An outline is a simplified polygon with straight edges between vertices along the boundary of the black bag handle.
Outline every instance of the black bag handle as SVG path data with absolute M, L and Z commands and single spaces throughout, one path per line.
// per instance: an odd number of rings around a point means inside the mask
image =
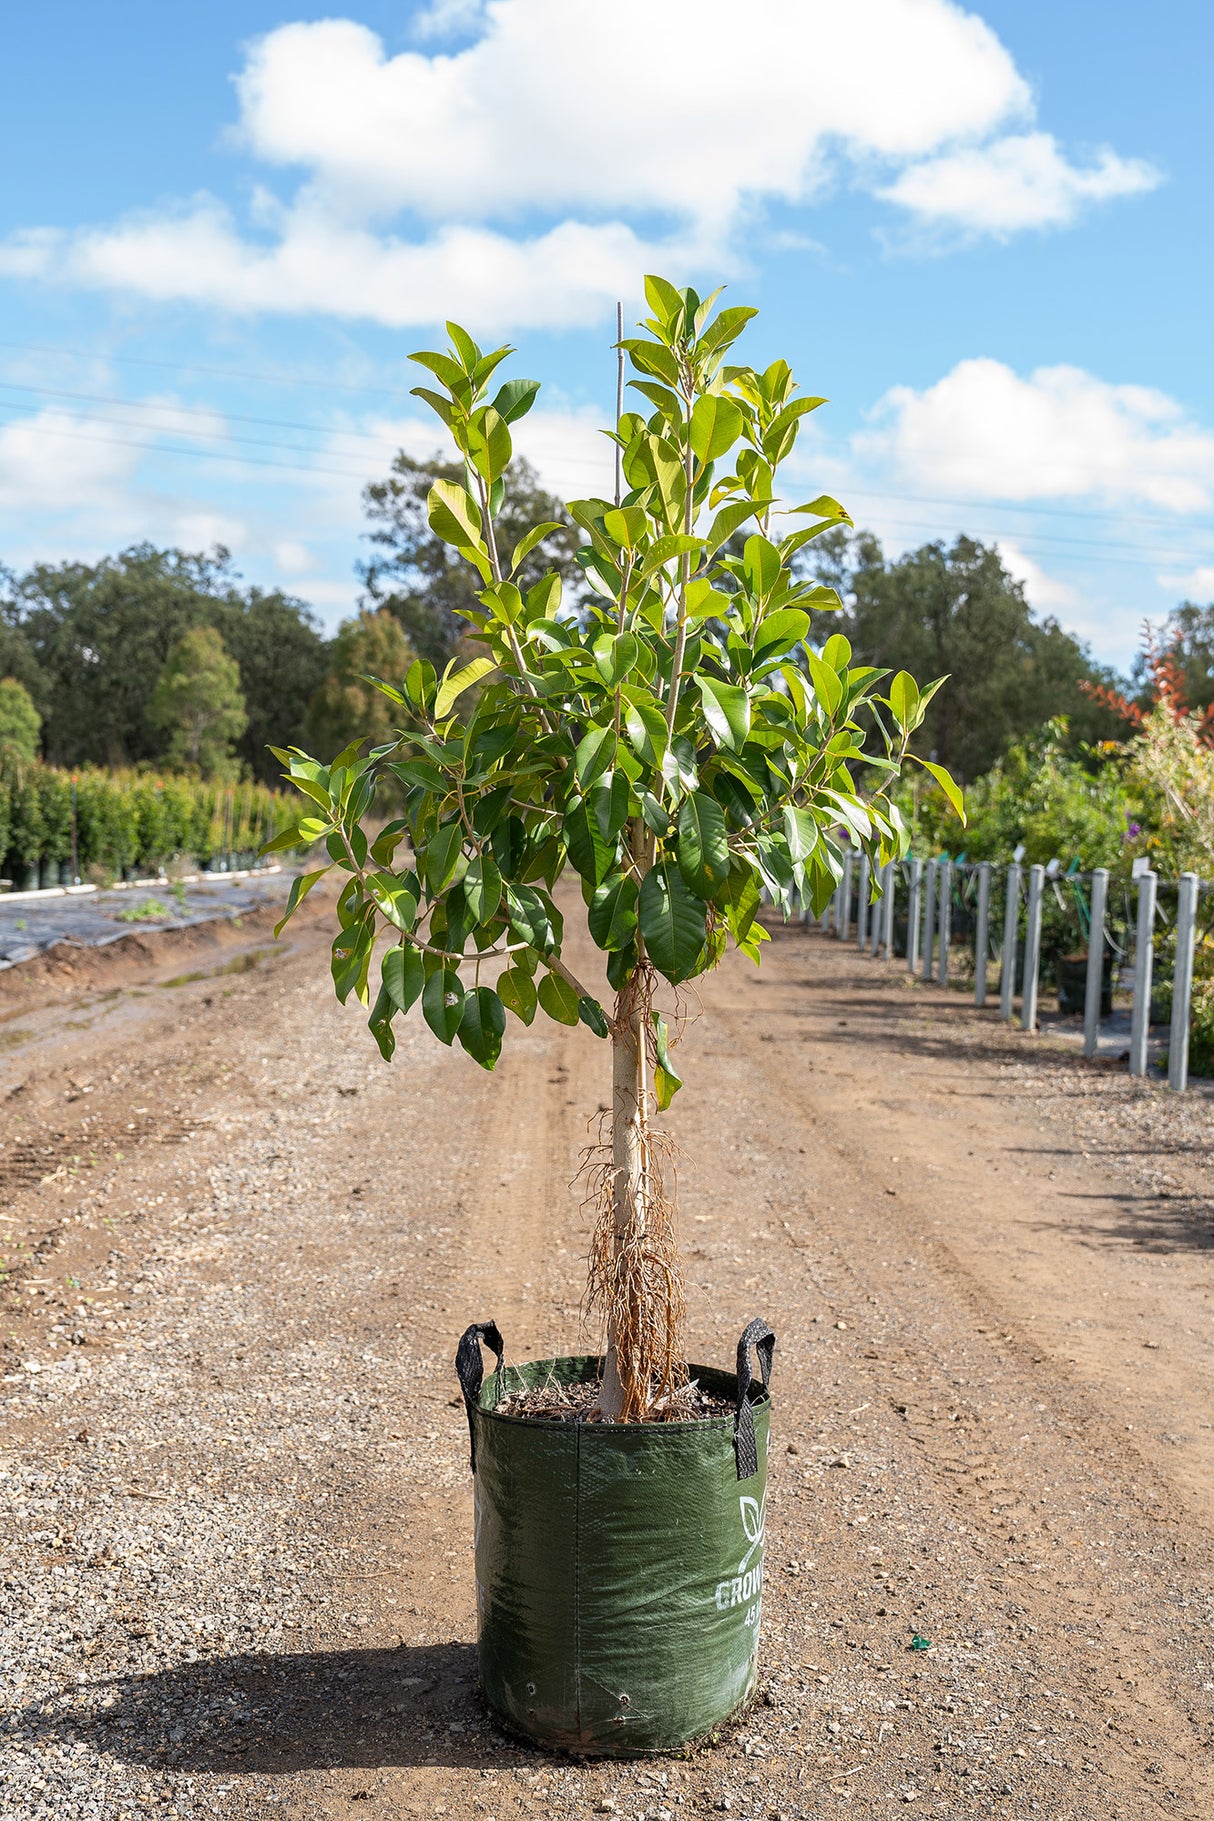
M 496 1356 L 497 1364 L 498 1391 L 500 1396 L 504 1354 L 504 1345 L 496 1323 L 491 1321 L 471 1324 L 459 1340 L 455 1362 L 455 1369 L 462 1389 L 469 1425 L 471 1471 L 476 1472 L 474 1415 L 478 1405 L 483 1379 L 483 1358 L 480 1345 L 482 1339 Z
M 775 1335 L 764 1321 L 756 1319 L 747 1326 L 739 1340 L 737 1352 L 737 1405 L 734 1435 L 737 1477 L 740 1481 L 751 1477 L 758 1472 L 757 1448 L 752 1407 L 749 1394 L 753 1380 L 750 1367 L 750 1350 L 753 1346 L 759 1365 L 763 1387 L 769 1387 L 775 1344 Z

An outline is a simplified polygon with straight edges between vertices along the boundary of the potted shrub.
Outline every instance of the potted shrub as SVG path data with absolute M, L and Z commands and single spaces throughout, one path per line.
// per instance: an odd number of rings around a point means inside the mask
M 515 421 L 533 405 L 538 384 L 498 373 L 509 348 L 485 353 L 454 323 L 448 351 L 414 355 L 434 383 L 416 388 L 445 424 L 465 464 L 463 481 L 437 480 L 429 496 L 429 523 L 477 572 L 480 604 L 466 615 L 476 656 L 374 682 L 397 708 L 400 736 L 367 752 L 358 741 L 325 766 L 296 748 L 279 753 L 309 812 L 264 850 L 320 843 L 327 862 L 294 881 L 283 923 L 331 868 L 341 881 L 331 970 L 338 999 L 361 998 L 383 1057 L 392 1058 L 394 1022 L 417 1008 L 434 1036 L 492 1070 L 514 1019 L 581 1023 L 611 1050 L 612 1096 L 589 1269 L 590 1303 L 602 1321 L 602 1355 L 505 1368 L 495 1324 L 474 1323 L 459 1345 L 478 1496 L 476 1551 L 482 1680 L 492 1703 L 538 1741 L 587 1753 L 672 1748 L 725 1718 L 753 1689 L 760 1600 L 770 1331 L 759 1321 L 744 1332 L 736 1377 L 685 1364 L 680 1269 L 653 1118 L 679 1089 L 671 1035 L 681 987 L 718 965 L 730 942 L 757 963 L 766 932 L 756 918 L 763 894 L 787 913 L 798 898 L 819 914 L 840 877 L 840 830 L 879 864 L 906 851 L 906 833 L 888 795 L 934 688 L 851 662 L 845 638 L 810 643 L 810 612 L 839 607 L 838 596 L 798 573 L 798 552 L 848 514 L 828 496 L 782 508 L 776 476 L 819 398 L 799 396 L 785 361 L 760 371 L 727 362 L 753 310 L 726 307 L 650 277 L 643 333 L 619 344 L 644 410 L 618 414 L 616 498 L 571 501 L 589 592 L 566 603 L 555 570 L 520 590 L 520 565 L 553 526 L 537 526 L 509 550 L 497 544 Z M 572 871 L 604 978 L 580 977 L 569 963 L 556 882 Z M 379 829 L 372 818 L 380 778 L 405 792 L 405 814 Z M 480 1340 L 497 1353 L 497 1372 L 483 1380 Z M 941 767 L 927 765 L 959 810 L 959 792 Z M 751 1380 L 751 1348 L 757 1346 L 764 1388 Z

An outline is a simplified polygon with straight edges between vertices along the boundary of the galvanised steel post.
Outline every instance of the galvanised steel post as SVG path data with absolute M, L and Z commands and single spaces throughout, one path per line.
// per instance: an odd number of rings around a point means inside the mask
M 1036 1030 L 1041 938 L 1042 908 L 1045 870 L 1043 865 L 1036 864 L 1029 867 L 1029 876 L 1021 1018 L 1022 1028 L 1030 1033 Z
M 1184 871 L 1180 876 L 1171 1024 L 1168 1057 L 1168 1085 L 1179 1092 L 1187 1089 L 1190 1009 L 1199 885 L 1198 874 Z
M 853 884 L 854 851 L 848 847 L 844 855 L 844 873 L 842 889 L 841 921 L 835 932 L 841 940 L 848 940 L 851 921 L 851 908 Z
M 936 925 L 936 897 L 938 878 L 938 865 L 934 859 L 926 864 L 925 881 L 925 903 L 923 925 L 922 978 L 928 982 L 932 981 Z
M 912 856 L 909 860 L 909 881 L 906 956 L 908 972 L 912 975 L 916 973 L 919 961 L 921 900 L 922 896 L 922 861 Z
M 978 886 L 975 939 L 975 977 L 974 1002 L 977 1007 L 983 1007 L 986 1001 L 987 983 L 987 967 L 989 951 L 989 926 L 991 867 L 989 862 L 980 862 L 977 868 Z
M 891 860 L 886 864 L 884 893 L 882 901 L 883 917 L 883 927 L 882 942 L 886 962 L 893 960 L 894 944 L 894 918 L 896 898 L 896 887 L 900 869 L 897 862 Z
M 1091 877 L 1091 893 L 1085 997 L 1083 1055 L 1088 1058 L 1094 1057 L 1098 1050 L 1101 1002 L 1103 987 L 1107 893 L 1109 874 L 1107 869 L 1100 868 L 1093 871 Z
M 866 945 L 869 913 L 870 875 L 870 862 L 867 853 L 862 853 L 860 859 L 856 917 L 857 933 L 857 947 L 862 953 Z
M 1139 874 L 1134 989 L 1131 1029 L 1129 1069 L 1131 1075 L 1145 1076 L 1147 1068 L 1153 965 L 1153 936 L 1157 891 L 1157 875 L 1150 869 Z
M 952 862 L 946 857 L 937 862 L 939 879 L 938 884 L 939 948 L 937 979 L 942 986 L 947 986 L 951 928 Z
M 1009 1022 L 1013 1016 L 1016 984 L 1016 954 L 1019 919 L 1021 868 L 1018 862 L 1012 862 L 1007 868 L 1003 950 L 1001 968 L 1001 992 L 1000 1017 Z

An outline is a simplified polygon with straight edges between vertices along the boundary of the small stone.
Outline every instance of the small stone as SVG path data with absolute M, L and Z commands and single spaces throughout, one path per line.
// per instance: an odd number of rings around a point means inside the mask
M 837 1330 L 843 1331 L 847 1331 L 847 1323 L 843 1320 L 837 1320 L 834 1325 Z
M 788 1442 L 786 1451 L 789 1455 L 794 1456 L 800 1455 L 802 1451 L 798 1445 L 794 1442 Z
M 852 1461 L 849 1454 L 844 1453 L 834 1458 L 830 1463 L 831 1467 L 850 1469 L 852 1465 Z

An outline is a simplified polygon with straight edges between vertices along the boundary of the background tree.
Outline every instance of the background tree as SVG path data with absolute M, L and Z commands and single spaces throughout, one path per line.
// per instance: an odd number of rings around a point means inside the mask
M 226 651 L 220 634 L 212 627 L 195 627 L 182 636 L 169 654 L 148 705 L 148 717 L 153 726 L 167 736 L 166 757 L 171 764 L 195 768 L 206 778 L 230 778 L 239 770 L 232 747 L 246 729 L 247 719 L 238 666 Z
M 416 653 L 441 668 L 468 633 L 467 611 L 477 611 L 476 580 L 459 554 L 432 531 L 426 506 L 434 481 L 463 484 L 463 465 L 436 460 L 420 463 L 401 451 L 393 461 L 391 476 L 364 489 L 364 508 L 373 528 L 366 534 L 378 552 L 358 568 L 370 601 L 396 615 Z M 504 552 L 513 549 L 532 528 L 547 523 L 555 527 L 528 555 L 519 570 L 519 584 L 524 591 L 555 569 L 567 588 L 582 581 L 576 557 L 579 539 L 563 503 L 541 488 L 536 473 L 524 458 L 515 456 L 504 478 L 505 490 L 498 532 Z
M 163 731 L 148 711 L 151 695 L 173 648 L 192 627 L 215 626 L 240 669 L 248 719 L 238 753 L 258 778 L 274 775 L 265 744 L 299 736 L 308 703 L 326 672 L 327 642 L 306 605 L 278 592 L 242 591 L 226 551 L 190 553 L 143 544 L 95 564 L 38 565 L 10 587 L 10 607 L 0 609 L 0 661 L 28 686 L 44 718 L 44 744 L 48 760 L 66 766 L 153 764 L 166 758 Z
M 363 679 L 369 674 L 399 686 L 415 657 L 399 621 L 385 608 L 374 612 L 362 610 L 356 618 L 343 622 L 330 648 L 329 671 L 314 696 L 305 721 L 305 739 L 326 763 L 353 741 L 366 735 L 373 746 L 395 739 L 394 706 L 384 694 Z
M 1067 715 L 1076 742 L 1118 736 L 1122 730 L 1098 700 L 1080 693 L 1080 681 L 1111 682 L 1114 674 L 1095 664 L 1086 648 L 1053 619 L 1035 620 L 1020 584 L 1005 569 L 996 549 L 959 536 L 950 548 L 936 541 L 889 563 L 872 533 L 849 534 L 842 527 L 819 541 L 805 567 L 819 580 L 838 589 L 847 606 L 842 620 L 821 621 L 820 636 L 839 628 L 850 638 L 856 661 L 950 676 L 949 686 L 934 699 L 915 741 L 916 751 L 933 754 L 953 773 L 968 781 L 988 769 L 1012 739 L 1026 735 L 1057 716 Z
M 1169 615 L 1161 628 L 1154 628 L 1135 659 L 1131 670 L 1132 687 L 1141 706 L 1148 709 L 1153 702 L 1157 690 L 1152 654 L 1156 651 L 1165 651 L 1174 668 L 1181 698 L 1189 710 L 1200 713 L 1214 705 L 1214 602 L 1204 607 L 1185 601 Z
M 2 677 L 0 681 L 0 761 L 9 757 L 28 761 L 37 758 L 40 742 L 41 718 L 29 693 L 22 683 L 12 677 Z

